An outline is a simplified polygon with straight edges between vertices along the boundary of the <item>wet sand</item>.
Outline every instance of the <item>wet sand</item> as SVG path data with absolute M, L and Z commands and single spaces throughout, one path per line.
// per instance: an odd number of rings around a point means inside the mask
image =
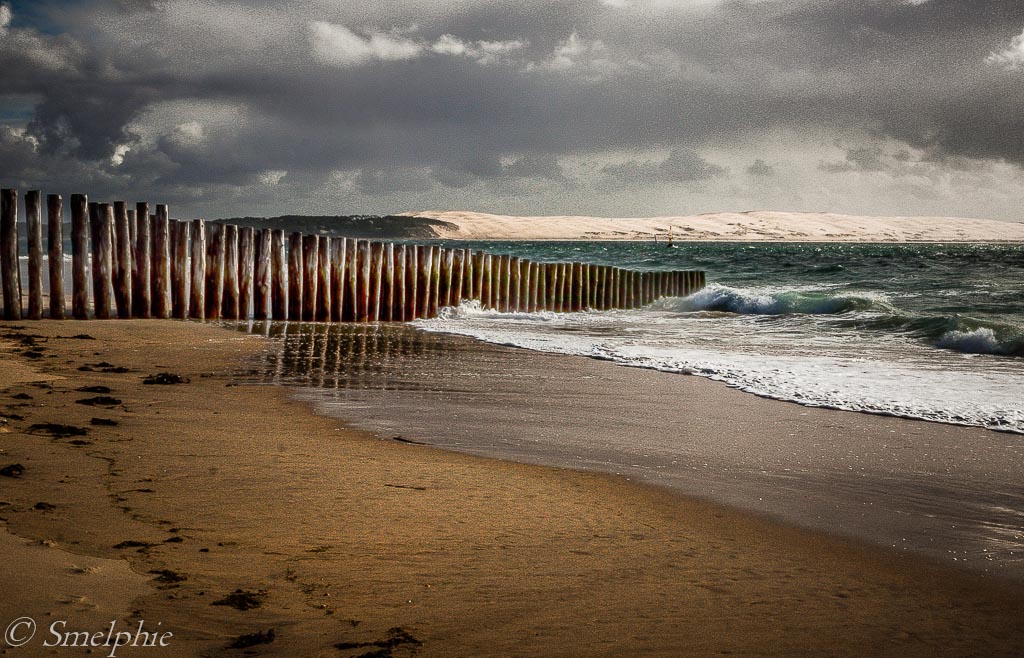
M 18 477 L 0 477 L 0 514 L 17 544 L 45 541 L 13 568 L 4 564 L 0 589 L 90 592 L 47 551 L 104 561 L 90 564 L 124 576 L 115 597 L 107 596 L 93 608 L 128 623 L 143 620 L 174 632 L 173 650 L 138 651 L 138 655 L 423 656 L 586 656 L 659 655 L 1016 656 L 1024 649 L 1024 592 L 1017 586 L 899 554 L 792 528 L 617 477 L 463 455 L 347 429 L 338 421 L 316 415 L 278 387 L 242 386 L 241 362 L 256 363 L 273 346 L 260 338 L 205 324 L 151 321 L 0 323 L 0 414 L 7 419 L 0 437 L 0 468 L 17 463 L 25 468 Z M 4 614 L 65 617 L 78 626 L 93 624 L 59 601 L 4 595 Z M 165 371 L 189 383 L 145 385 L 144 377 Z M 37 644 L 12 655 L 47 655 Z M 91 418 L 117 422 L 116 426 L 91 424 Z M 107 394 L 77 388 L 107 386 Z
M 260 368 L 265 379 L 299 386 L 296 396 L 357 427 L 484 456 L 617 474 L 820 531 L 874 543 L 1024 583 L 1024 436 L 982 429 L 816 408 L 756 397 L 704 378 L 623 366 L 594 359 L 530 351 L 399 326 L 336 326 L 292 324 L 286 325 L 281 348 Z

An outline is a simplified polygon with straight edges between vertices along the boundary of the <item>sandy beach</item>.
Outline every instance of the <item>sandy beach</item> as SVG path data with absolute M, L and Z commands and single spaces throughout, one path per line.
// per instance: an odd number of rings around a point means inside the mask
M 278 387 L 238 386 L 238 373 L 270 344 L 262 338 L 212 326 L 176 321 L 6 323 L 0 327 L 3 432 L 0 436 L 0 468 L 20 464 L 0 480 L 5 554 L 16 556 L 16 568 L 4 570 L 2 619 L 66 620 L 69 628 L 105 630 L 111 622 L 171 630 L 173 649 L 135 650 L 140 655 L 423 656 L 687 655 L 1016 656 L 1024 645 L 1019 627 L 1024 601 L 1020 588 L 914 558 L 788 527 L 619 478 L 468 456 L 354 431 L 287 398 Z M 39 638 L 11 655 L 48 655 Z M 182 383 L 144 384 L 147 376 L 175 374 Z
M 1024 223 L 953 217 L 864 216 L 824 213 L 766 211 L 709 213 L 697 215 L 622 218 L 582 216 L 513 216 L 464 211 L 412 211 L 401 215 L 443 221 L 445 226 L 432 229 L 438 238 L 459 240 L 666 240 L 670 234 L 676 241 L 762 242 L 1024 242 Z

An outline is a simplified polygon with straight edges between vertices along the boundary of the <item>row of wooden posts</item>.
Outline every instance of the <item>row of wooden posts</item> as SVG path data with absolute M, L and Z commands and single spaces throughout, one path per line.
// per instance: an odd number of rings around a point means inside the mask
M 662 297 L 687 295 L 705 286 L 703 271 L 634 271 L 605 265 L 532 262 L 526 259 L 461 248 L 400 244 L 257 229 L 196 220 L 178 221 L 169 219 L 167 206 L 138 203 L 133 210 L 125 203 L 90 203 L 86 195 L 76 194 L 70 198 L 72 263 L 71 316 L 79 320 L 90 317 L 88 267 L 91 258 L 92 317 L 336 321 L 404 321 L 437 316 L 439 308 L 458 305 L 462 300 L 478 300 L 483 307 L 512 312 L 601 310 L 638 307 Z M 28 249 L 28 309 L 23 314 L 17 226 L 17 190 L 0 189 L 0 272 L 2 276 L 4 319 L 43 318 L 43 252 L 41 194 L 36 190 L 24 194 Z M 63 203 L 61 195 L 46 196 L 49 293 L 49 318 L 66 317 L 63 257 Z

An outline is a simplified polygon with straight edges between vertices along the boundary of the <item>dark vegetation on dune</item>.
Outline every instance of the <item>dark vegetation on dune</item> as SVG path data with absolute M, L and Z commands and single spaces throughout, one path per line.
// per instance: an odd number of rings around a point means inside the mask
M 450 223 L 429 218 L 391 215 L 384 216 L 364 215 L 340 216 L 317 216 L 287 215 L 267 218 L 251 217 L 240 217 L 215 220 L 223 223 L 258 228 L 283 229 L 288 232 L 368 239 L 430 239 L 438 237 L 435 229 L 446 228 L 455 228 Z

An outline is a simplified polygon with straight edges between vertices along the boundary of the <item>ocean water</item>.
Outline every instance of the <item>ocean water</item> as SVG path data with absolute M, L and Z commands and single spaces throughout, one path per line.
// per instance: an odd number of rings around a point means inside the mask
M 627 365 L 707 377 L 754 394 L 813 406 L 867 412 L 1024 433 L 1024 246 L 971 244 L 791 244 L 685 243 L 669 247 L 652 243 L 486 243 L 444 243 L 485 249 L 543 261 L 572 260 L 646 269 L 702 269 L 708 272 L 708 287 L 690 297 L 665 299 L 639 310 L 603 312 L 507 314 L 481 309 L 475 302 L 444 310 L 441 317 L 415 323 L 423 330 L 464 335 L 488 342 L 548 352 L 587 356 Z

